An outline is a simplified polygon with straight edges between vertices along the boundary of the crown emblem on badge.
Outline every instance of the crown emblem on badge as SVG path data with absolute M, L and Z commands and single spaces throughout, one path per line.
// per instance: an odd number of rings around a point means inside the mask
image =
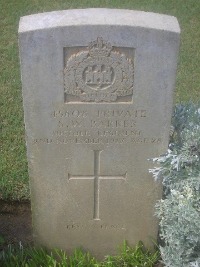
M 110 52 L 111 52 L 112 48 L 111 44 L 108 42 L 106 42 L 102 39 L 104 38 L 98 37 L 97 40 L 94 41 L 88 44 L 90 45 L 88 47 L 90 56 L 95 57 L 105 57 L 109 56 Z
M 65 102 L 96 102 L 100 103 L 107 102 L 127 102 L 132 100 L 134 75 L 134 70 L 133 61 L 131 58 L 127 58 L 126 54 L 120 52 L 123 48 L 114 49 L 110 43 L 106 41 L 104 41 L 102 37 L 98 37 L 95 41 L 90 42 L 87 47 L 76 53 L 65 59 L 64 78 L 64 90 Z

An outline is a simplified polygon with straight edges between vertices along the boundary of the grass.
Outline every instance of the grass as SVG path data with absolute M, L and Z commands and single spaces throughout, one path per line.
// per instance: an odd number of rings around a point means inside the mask
M 0 198 L 18 200 L 29 199 L 28 178 L 25 145 L 22 102 L 19 61 L 18 54 L 17 31 L 20 16 L 47 11 L 76 8 L 99 7 L 120 8 L 141 10 L 155 12 L 172 15 L 178 18 L 182 30 L 181 39 L 181 43 L 178 73 L 177 71 L 176 102 L 192 100 L 195 101 L 199 98 L 200 72 L 200 21 L 199 17 L 200 11 L 200 4 L 199 0 L 192 0 L 188 1 L 184 0 L 123 0 L 78 0 L 74 1 L 70 0 L 0 0 L 0 64 L 0 162 Z
M 117 256 L 107 256 L 104 261 L 100 262 L 98 261 L 88 253 L 84 253 L 81 249 L 76 249 L 72 255 L 68 256 L 64 251 L 57 249 L 48 252 L 48 251 L 42 248 L 24 248 L 20 245 L 18 248 L 10 246 L 5 250 L 0 253 L 0 265 L 6 267 L 35 267 L 39 266 L 44 267 L 84 267 L 145 267 L 153 267 L 158 261 L 160 256 L 158 251 L 152 252 L 147 251 L 141 242 L 135 248 L 131 248 L 124 242 L 123 246 Z

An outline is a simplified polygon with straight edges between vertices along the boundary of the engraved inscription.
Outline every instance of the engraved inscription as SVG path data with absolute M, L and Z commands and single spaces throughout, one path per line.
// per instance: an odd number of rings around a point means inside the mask
M 162 143 L 162 140 L 160 136 L 149 136 L 141 127 L 141 122 L 146 123 L 149 121 L 149 112 L 144 109 L 130 109 L 126 108 L 122 109 L 101 109 L 99 108 L 91 113 L 85 105 L 84 109 L 66 109 L 66 108 L 55 110 L 50 113 L 51 118 L 56 122 L 55 128 L 50 132 L 48 136 L 42 138 L 36 137 L 32 140 L 33 144 L 44 144 L 67 145 L 69 144 L 94 146 L 98 145 L 98 149 L 104 149 L 105 146 L 130 144 L 137 145 L 156 145 Z M 96 150 L 96 147 L 92 148 Z
M 100 153 L 103 151 L 99 150 L 93 150 L 94 152 L 94 174 L 85 176 L 86 175 L 74 175 L 68 174 L 68 178 L 69 180 L 78 179 L 92 179 L 94 182 L 94 202 L 93 219 L 96 220 L 100 220 L 99 213 L 99 203 L 100 185 L 100 180 L 114 179 L 115 180 L 126 180 L 127 173 L 126 173 L 122 175 L 110 176 L 112 175 L 100 175 Z
M 126 230 L 125 226 L 124 225 L 114 224 L 110 224 L 112 225 L 108 224 L 104 223 L 105 224 L 87 224 L 89 225 L 78 223 L 70 223 L 72 224 L 67 224 L 66 227 L 67 230 L 71 230 L 73 231 L 86 229 L 90 229 L 90 230 L 94 228 L 94 229 L 98 230 L 96 229 L 103 230 Z
M 109 145 L 114 144 L 121 145 L 130 143 L 133 144 L 144 144 L 149 145 L 154 144 L 154 145 L 162 143 L 162 139 L 160 138 L 129 138 L 131 139 L 119 138 L 106 137 L 98 138 L 83 138 L 79 137 L 71 138 L 68 137 L 64 138 L 53 138 L 49 139 L 43 138 L 33 139 L 32 142 L 34 144 L 45 144 L 49 145 L 51 144 L 62 145 L 73 144 L 82 145 L 80 144 L 89 145 L 95 145 L 99 144 L 104 145 Z
M 107 102 L 131 102 L 133 93 L 134 71 L 133 60 L 118 50 L 114 50 L 110 43 L 105 41 L 99 36 L 96 41 L 89 43 L 87 50 L 83 49 L 77 53 L 72 54 L 69 58 L 65 57 L 64 80 L 64 90 L 65 102 L 100 102 L 98 103 Z

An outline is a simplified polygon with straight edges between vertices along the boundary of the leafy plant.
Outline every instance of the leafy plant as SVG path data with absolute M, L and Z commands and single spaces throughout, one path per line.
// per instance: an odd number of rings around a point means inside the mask
M 155 162 L 159 163 L 159 167 L 150 170 L 156 180 L 162 178 L 164 189 L 164 198 L 157 203 L 156 208 L 156 214 L 160 220 L 160 236 L 165 245 L 160 247 L 162 258 L 166 266 L 174 267 L 191 266 L 198 266 L 200 259 L 200 109 L 199 105 L 189 103 L 186 105 L 176 105 L 174 115 L 172 120 L 173 124 L 173 130 L 168 151 L 166 154 L 154 159 Z
M 65 251 L 59 249 L 55 249 L 51 251 L 48 251 L 42 248 L 36 248 L 32 247 L 24 248 L 20 243 L 19 247 L 10 246 L 5 250 L 0 253 L 0 266 L 9 267 L 39 267 L 37 266 L 46 267 L 129 267 L 153 267 L 158 260 L 160 256 L 158 250 L 152 253 L 145 249 L 143 244 L 141 242 L 134 248 L 129 247 L 125 241 L 120 252 L 118 256 L 107 256 L 103 262 L 99 262 L 87 252 L 88 253 L 84 253 L 81 249 L 76 249 L 72 255 L 68 256 Z
M 120 254 L 116 256 L 108 256 L 102 266 L 103 267 L 118 267 L 116 266 L 122 267 L 126 267 L 130 266 L 135 267 L 153 267 L 160 257 L 159 251 L 157 250 L 153 253 L 145 249 L 145 248 L 142 242 L 140 242 L 133 248 L 129 247 L 125 241 L 122 247 Z

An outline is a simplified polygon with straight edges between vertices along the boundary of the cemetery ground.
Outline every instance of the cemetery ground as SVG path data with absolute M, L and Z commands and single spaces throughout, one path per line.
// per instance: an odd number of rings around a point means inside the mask
M 26 202 L 29 201 L 28 175 L 27 168 L 22 105 L 21 87 L 19 66 L 17 36 L 17 32 L 19 17 L 40 12 L 73 8 L 102 7 L 131 9 L 149 11 L 176 16 L 181 26 L 181 46 L 178 71 L 177 75 L 176 94 L 175 101 L 178 102 L 191 100 L 195 102 L 199 99 L 200 69 L 200 50 L 199 46 L 200 38 L 200 5 L 198 0 L 185 1 L 181 0 L 175 1 L 171 0 L 167 1 L 117 1 L 55 1 L 6 1 L 0 0 L 1 26 L 0 55 L 0 90 L 1 94 L 0 101 L 0 136 L 1 144 L 0 167 L 0 197 L 1 201 L 0 206 L 0 248 L 2 249 L 10 243 L 17 243 L 20 241 L 32 244 L 31 229 L 30 204 Z M 8 232 L 9 226 L 11 231 Z

